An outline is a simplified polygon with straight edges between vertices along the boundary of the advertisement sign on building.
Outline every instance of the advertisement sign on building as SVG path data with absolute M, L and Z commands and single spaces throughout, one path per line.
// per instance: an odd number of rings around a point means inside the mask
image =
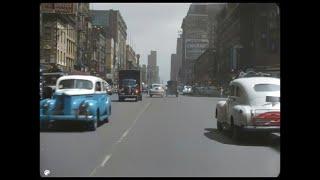
M 41 3 L 40 8 L 41 12 L 48 13 L 54 13 L 54 3 Z
M 185 44 L 186 51 L 185 49 L 186 55 L 185 59 L 192 59 L 194 60 L 198 58 L 207 48 L 209 44 L 209 43 L 208 39 L 186 39 Z
M 74 4 L 76 3 L 41 3 L 41 12 L 46 13 L 50 13 L 67 14 L 71 15 L 75 14 L 75 9 Z

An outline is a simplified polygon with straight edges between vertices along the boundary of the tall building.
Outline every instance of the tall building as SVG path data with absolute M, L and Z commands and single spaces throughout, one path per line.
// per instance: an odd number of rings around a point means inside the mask
M 171 69 L 170 76 L 170 80 L 174 80 L 177 81 L 178 71 L 178 66 L 177 55 L 175 54 L 171 54 Z
M 155 51 L 151 51 L 150 55 L 148 55 L 148 59 L 147 72 L 147 84 L 150 85 L 154 83 L 158 83 L 159 81 L 159 67 L 157 65 L 157 52 Z
M 184 84 L 192 84 L 194 77 L 194 65 L 195 61 L 208 47 L 209 43 L 208 32 L 209 30 L 208 25 L 208 21 L 207 4 L 202 3 L 191 4 L 186 17 L 184 18 L 182 23 L 182 27 L 181 27 L 183 31 L 182 36 L 183 41 L 182 44 L 183 48 L 182 57 L 182 80 Z
M 141 68 L 142 82 L 144 82 L 146 85 L 147 81 L 147 67 L 144 63 Z
M 77 3 L 41 3 L 40 8 L 41 20 L 41 24 L 40 31 L 41 29 L 40 46 L 40 64 L 47 65 L 55 65 L 63 71 L 70 72 L 74 70 L 74 66 L 76 62 L 77 52 L 77 31 L 76 27 L 77 7 Z
M 106 42 L 105 33 L 102 27 L 98 27 L 94 26 L 92 29 L 92 35 L 91 39 L 92 43 L 92 51 L 93 53 L 91 63 L 91 72 L 95 75 L 100 77 L 104 79 L 106 78 Z
M 160 83 L 159 70 L 159 66 L 155 66 L 154 71 L 153 78 L 153 82 L 156 83 Z
M 76 40 L 77 46 L 77 53 L 76 60 L 75 69 L 82 71 L 87 71 L 89 67 L 90 63 L 90 58 L 88 53 L 90 53 L 88 49 L 90 45 L 89 42 L 89 36 L 91 24 L 90 19 L 89 7 L 89 3 L 76 3 L 77 12 L 76 21 L 77 36 Z
M 135 51 L 134 51 L 130 45 L 126 45 L 126 69 L 139 69 L 139 67 L 137 63 L 137 59 Z
M 150 54 L 149 56 L 148 54 L 148 65 L 152 66 L 156 66 L 157 64 L 157 52 L 152 50 Z
M 248 4 L 244 3 L 229 3 L 224 5 L 222 10 L 217 17 L 217 40 L 218 60 L 215 72 L 218 79 L 221 84 L 227 84 L 238 71 L 248 68 L 252 68 L 260 71 L 271 72 L 278 76 L 280 72 L 280 20 L 279 9 L 277 5 L 272 3 L 252 3 Z M 228 28 L 228 32 L 224 30 Z
M 182 78 L 181 80 L 182 72 L 182 38 L 180 37 L 178 38 L 177 39 L 176 51 L 177 67 L 177 81 L 181 82 Z
M 114 70 L 113 66 L 114 68 L 114 56 L 115 58 L 114 52 L 115 54 L 114 50 L 115 42 L 114 44 L 114 39 L 112 38 L 107 38 L 106 41 L 106 67 L 107 79 L 108 81 L 113 83 L 114 79 L 113 78 Z
M 127 28 L 126 24 L 121 15 L 119 11 L 115 10 L 91 10 L 90 12 L 92 19 L 92 24 L 95 25 L 99 26 L 103 26 L 106 31 L 106 37 L 109 38 L 113 38 L 115 43 L 114 46 L 114 56 L 113 60 L 114 60 L 113 64 L 114 70 L 113 78 L 116 82 L 118 79 L 118 70 L 121 69 L 125 69 L 126 67 L 126 50 Z

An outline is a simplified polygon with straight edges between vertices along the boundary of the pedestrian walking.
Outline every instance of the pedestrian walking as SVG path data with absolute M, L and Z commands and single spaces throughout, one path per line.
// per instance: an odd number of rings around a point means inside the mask
M 221 87 L 220 90 L 220 97 L 223 97 L 223 87 Z

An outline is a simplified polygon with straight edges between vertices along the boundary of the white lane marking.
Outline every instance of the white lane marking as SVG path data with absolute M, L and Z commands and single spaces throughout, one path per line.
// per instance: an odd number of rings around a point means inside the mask
M 90 176 L 92 176 L 96 171 L 97 167 L 90 173 L 89 177 Z
M 132 124 L 124 133 L 117 142 L 112 145 L 111 150 L 111 152 L 115 145 L 116 145 L 121 142 L 122 142 L 123 138 L 127 135 L 132 128 L 136 122 L 140 117 L 147 109 L 150 106 L 151 102 L 148 102 L 142 111 L 140 111 L 138 115 Z M 108 154 L 105 158 L 103 162 L 100 165 L 100 167 L 105 167 L 104 166 L 106 162 L 110 159 L 112 154 Z M 97 166 L 90 174 L 89 176 L 94 176 L 92 175 L 96 173 L 96 169 L 99 168 L 99 166 Z
M 127 137 L 127 135 L 133 127 L 137 121 L 146 110 L 150 105 L 152 103 L 150 102 L 147 104 L 146 105 L 143 110 L 140 111 L 138 115 L 133 122 L 131 126 L 127 129 L 123 135 L 119 140 L 118 142 L 122 142 L 123 139 L 126 135 Z
M 129 133 L 129 129 L 127 129 L 123 134 L 121 137 L 116 143 L 118 143 L 122 142 L 123 138 Z
M 128 134 L 129 130 L 129 129 L 125 131 L 121 138 L 123 138 Z
M 103 167 L 104 167 L 107 161 L 111 158 L 112 154 L 110 154 L 106 156 L 104 160 L 100 166 Z

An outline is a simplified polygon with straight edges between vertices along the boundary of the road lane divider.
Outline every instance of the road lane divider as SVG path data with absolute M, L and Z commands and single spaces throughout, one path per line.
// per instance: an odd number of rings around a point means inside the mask
M 119 140 L 118 142 L 120 143 L 127 135 L 136 123 L 137 121 L 141 116 L 148 108 L 150 106 L 151 102 L 148 102 L 146 105 L 139 113 L 129 128 L 127 129 Z
M 110 154 L 106 156 L 104 160 L 101 164 L 101 165 L 99 166 L 104 167 L 107 161 L 111 158 L 112 154 Z
M 148 108 L 151 104 L 151 102 L 148 102 L 144 108 L 140 111 L 138 115 L 135 119 L 131 125 L 122 135 L 119 139 L 120 140 L 116 141 L 113 145 L 112 143 L 111 152 L 111 153 L 106 156 L 105 157 L 102 163 L 95 168 L 94 169 L 90 174 L 89 176 L 93 176 L 96 172 L 97 169 L 101 167 L 104 167 L 107 162 L 108 162 L 112 155 L 113 150 L 116 145 L 122 142 L 122 141 L 128 134 L 137 121 L 141 116 Z

